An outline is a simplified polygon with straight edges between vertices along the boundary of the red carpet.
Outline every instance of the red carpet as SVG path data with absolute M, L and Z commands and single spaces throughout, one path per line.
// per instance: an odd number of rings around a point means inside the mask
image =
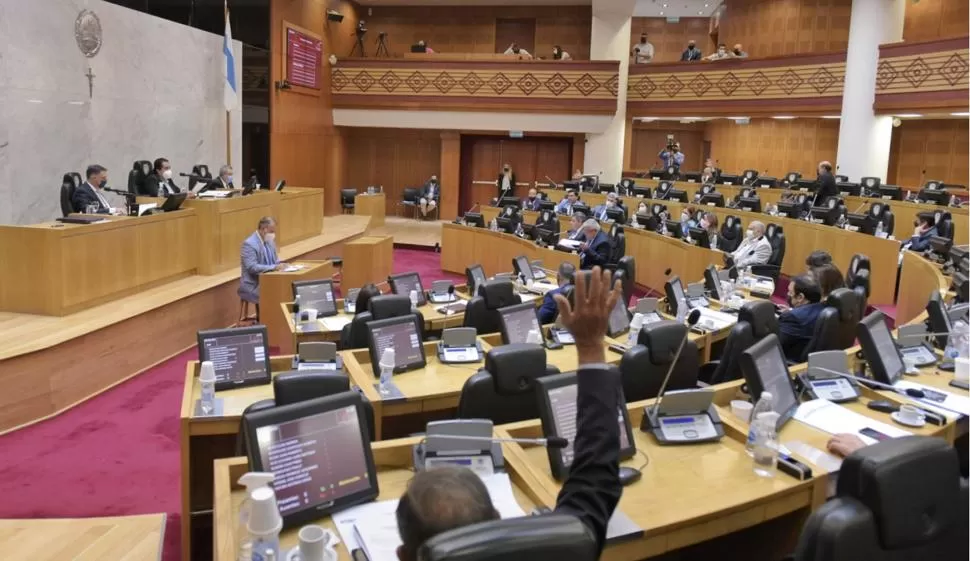
M 192 349 L 49 421 L 0 437 L 3 462 L 0 466 L 0 518 L 54 518 L 110 516 L 163 512 L 169 514 L 163 557 L 164 561 L 177 561 L 179 556 L 180 526 L 180 487 L 179 412 L 185 363 L 198 357 L 196 351 Z M 440 271 L 440 254 L 429 251 L 401 249 L 394 252 L 394 272 L 418 271 L 425 282 L 446 278 L 461 282 L 463 278 Z

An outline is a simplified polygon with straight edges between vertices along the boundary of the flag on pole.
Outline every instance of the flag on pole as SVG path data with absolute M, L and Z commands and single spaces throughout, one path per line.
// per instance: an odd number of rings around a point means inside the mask
M 228 10 L 226 10 L 225 33 L 223 51 L 225 58 L 224 74 L 225 78 L 224 89 L 224 103 L 226 111 L 230 111 L 236 108 L 238 104 L 237 85 L 235 69 L 235 61 L 232 46 L 233 48 L 229 16 Z

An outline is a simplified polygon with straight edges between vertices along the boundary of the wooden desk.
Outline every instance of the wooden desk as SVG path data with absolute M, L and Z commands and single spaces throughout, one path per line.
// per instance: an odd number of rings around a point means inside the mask
M 54 222 L 23 226 L 0 225 L 0 311 L 59 316 L 70 314 L 194 274 L 199 264 L 199 218 L 193 210 L 188 210 L 141 217 L 106 217 L 108 222 L 84 225 Z
M 277 218 L 281 231 L 284 227 L 278 215 L 280 194 L 273 191 L 258 190 L 249 196 L 218 199 L 195 198 L 186 200 L 183 206 L 195 210 L 199 218 L 199 235 L 192 241 L 199 249 L 199 273 L 208 275 L 240 267 L 240 250 L 244 239 L 257 230 L 259 220 L 266 216 Z
M 292 336 L 287 326 L 287 318 L 279 312 L 281 303 L 293 301 L 292 283 L 300 281 L 328 279 L 332 278 L 334 271 L 332 261 L 295 261 L 290 264 L 305 266 L 300 270 L 291 272 L 275 271 L 261 274 L 259 278 L 259 297 L 262 308 L 265 312 L 260 319 L 262 323 L 266 325 L 270 345 L 279 348 L 278 354 L 293 354 L 295 350 Z
M 354 214 L 370 216 L 371 218 L 369 225 L 370 228 L 380 227 L 385 224 L 386 204 L 386 198 L 384 193 L 372 194 L 361 193 L 355 196 L 354 201 Z
M 113 560 L 136 561 L 158 561 L 162 559 L 162 549 L 166 519 L 166 513 L 129 516 L 65 519 L 0 520 L 0 548 L 7 559 L 42 561 L 96 561 Z
M 248 470 L 246 458 L 230 458 L 215 461 L 215 503 L 213 517 L 215 551 L 213 561 L 236 561 L 238 553 L 238 539 L 235 535 L 238 523 L 237 516 L 245 493 L 235 482 Z M 403 439 L 373 443 L 372 448 L 378 473 L 379 501 L 399 499 L 413 475 L 412 447 L 419 442 L 420 438 Z M 514 497 L 524 512 L 528 513 L 538 505 L 553 506 L 555 501 L 549 502 L 547 497 L 536 492 L 537 486 L 533 481 L 530 471 L 511 458 L 506 457 L 506 470 L 511 479 Z M 297 535 L 299 528 L 284 530 L 281 536 L 281 551 L 287 551 L 298 544 Z M 350 553 L 342 541 L 337 547 L 339 561 L 351 561 Z M 314 522 L 336 533 L 332 519 L 328 516 Z
M 926 306 L 932 293 L 936 292 L 945 296 L 952 282 L 948 277 L 944 276 L 939 266 L 916 253 L 907 250 L 903 254 L 902 268 L 900 274 L 900 284 L 895 321 L 896 325 L 902 325 L 912 322 L 924 314 Z
M 442 226 L 441 257 L 441 266 L 443 270 L 463 275 L 467 266 L 478 263 L 482 266 L 487 276 L 511 271 L 513 259 L 520 255 L 525 255 L 530 261 L 540 259 L 546 267 L 555 268 L 562 262 L 570 262 L 578 267 L 579 263 L 578 255 L 539 247 L 531 241 L 508 234 L 445 222 Z
M 342 293 L 346 293 L 349 289 L 360 288 L 369 283 L 378 284 L 386 282 L 393 269 L 393 236 L 364 236 L 346 243 L 343 249 L 343 263 L 340 284 Z
M 281 246 L 312 237 L 320 234 L 323 228 L 324 218 L 324 190 L 320 188 L 294 187 L 287 187 L 277 194 L 279 198 L 279 209 L 276 214 L 277 222 L 277 237 Z

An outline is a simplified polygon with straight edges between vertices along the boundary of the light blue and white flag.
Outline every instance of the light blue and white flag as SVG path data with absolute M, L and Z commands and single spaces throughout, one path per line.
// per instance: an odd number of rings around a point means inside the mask
M 237 83 L 235 69 L 235 61 L 233 51 L 233 46 L 228 9 L 226 10 L 225 33 L 223 51 L 225 57 L 224 74 L 225 79 L 224 86 L 224 103 L 226 111 L 230 111 L 236 108 L 238 105 Z

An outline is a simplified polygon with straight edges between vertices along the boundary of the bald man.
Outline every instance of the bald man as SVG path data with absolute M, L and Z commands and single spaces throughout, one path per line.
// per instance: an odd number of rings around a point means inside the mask
M 819 186 L 815 200 L 816 206 L 821 206 L 828 197 L 837 197 L 839 193 L 833 173 L 833 167 L 831 163 L 827 161 L 823 161 L 818 164 L 818 176 L 817 181 Z
M 759 265 L 767 263 L 772 253 L 772 248 L 770 243 L 765 236 L 765 225 L 759 221 L 753 221 L 748 226 L 745 239 L 735 251 L 731 254 L 734 264 L 739 270 L 754 265 Z

